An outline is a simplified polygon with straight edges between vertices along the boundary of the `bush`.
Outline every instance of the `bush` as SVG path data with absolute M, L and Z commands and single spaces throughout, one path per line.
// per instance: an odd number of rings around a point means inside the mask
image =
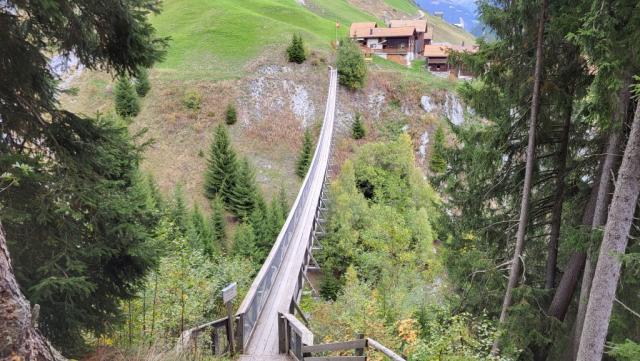
M 200 109 L 201 105 L 201 95 L 195 90 L 188 90 L 184 95 L 182 101 L 184 106 L 189 109 L 193 110 L 197 110 Z
M 294 62 L 300 64 L 306 60 L 306 56 L 303 41 L 300 35 L 294 34 L 291 43 L 287 49 L 287 53 L 289 62 Z
M 339 75 L 339 83 L 351 89 L 359 89 L 363 88 L 366 80 L 367 69 L 364 57 L 357 44 L 349 40 L 344 40 L 338 48 L 337 65 Z
M 225 114 L 225 120 L 226 124 L 231 125 L 235 124 L 237 120 L 237 112 L 235 107 L 233 104 L 229 104 L 227 107 Z
M 366 134 L 366 130 L 362 121 L 362 117 L 360 113 L 355 114 L 355 119 L 352 128 L 352 135 L 353 139 L 357 139 L 356 140 L 364 138 Z
M 134 117 L 139 113 L 140 109 L 139 101 L 135 91 L 129 79 L 125 77 L 120 77 L 117 81 L 115 88 L 115 110 L 118 115 L 125 118 Z
M 138 71 L 135 81 L 135 89 L 138 96 L 142 97 L 146 96 L 146 95 L 150 89 L 150 84 L 148 76 L 148 70 L 143 68 Z

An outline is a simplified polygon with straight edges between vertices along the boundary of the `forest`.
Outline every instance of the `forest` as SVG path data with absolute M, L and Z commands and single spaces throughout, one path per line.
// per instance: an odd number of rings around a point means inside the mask
M 447 119 L 434 120 L 426 164 L 417 160 L 419 145 L 399 118 L 374 122 L 357 112 L 337 143 L 341 152 L 329 189 L 329 209 L 322 249 L 315 255 L 321 267 L 317 298 L 306 293 L 300 303 L 319 342 L 345 341 L 365 332 L 409 360 L 525 360 L 640 361 L 640 4 L 635 0 L 478 0 L 479 18 L 491 33 L 491 39 L 478 38 L 478 53 L 450 53 L 450 66 L 467 69 L 475 78 L 452 86 L 465 105 L 465 122 L 457 126 Z M 268 194 L 257 184 L 256 161 L 240 152 L 233 136 L 244 129 L 234 102 L 228 103 L 197 159 L 205 170 L 195 198 L 179 183 L 170 195 L 160 190 L 157 179 L 143 169 L 144 153 L 155 144 L 131 125 L 155 85 L 149 73 L 166 58 L 172 39 L 158 34 L 151 20 L 163 10 L 157 0 L 126 0 L 118 1 L 0 1 L 0 48 L 0 89 L 0 360 L 62 360 L 66 359 L 169 360 L 191 359 L 186 355 L 168 355 L 185 329 L 225 316 L 220 290 L 232 282 L 238 283 L 237 307 L 271 249 L 289 213 L 292 193 L 281 184 Z M 64 87 L 50 65 L 51 55 L 74 56 L 88 70 L 109 72 L 113 80 L 113 110 L 89 115 L 66 110 L 59 99 L 79 90 Z M 356 45 L 347 40 L 334 50 L 343 96 L 365 96 L 369 72 L 377 66 L 366 62 Z M 290 170 L 296 182 L 303 180 L 309 168 L 319 127 L 310 126 L 297 132 L 291 141 L 300 145 Z M 292 63 L 303 64 L 311 56 L 304 35 L 294 34 L 290 46 L 280 52 Z M 195 113 L 202 105 L 201 93 L 187 91 L 179 100 L 185 111 Z M 390 98 L 384 106 L 401 112 L 403 103 Z

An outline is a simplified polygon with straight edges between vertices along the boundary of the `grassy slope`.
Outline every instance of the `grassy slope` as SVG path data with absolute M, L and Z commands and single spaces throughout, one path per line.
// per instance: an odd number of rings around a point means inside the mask
M 349 24 L 358 21 L 376 21 L 375 16 L 355 7 L 346 0 L 308 0 L 311 10 L 293 0 L 165 0 L 162 13 L 151 20 L 160 35 L 172 37 L 166 60 L 155 68 L 164 79 L 185 79 L 211 80 L 242 77 L 245 73 L 244 66 L 259 55 L 271 48 L 275 48 L 289 41 L 292 33 L 302 33 L 309 47 L 328 50 L 336 35 L 335 19 L 343 25 L 338 29 L 338 37 L 346 37 Z M 427 14 L 429 22 L 434 24 L 435 41 L 445 41 L 453 43 L 473 43 L 473 37 L 469 34 Z M 417 14 L 418 8 L 409 0 L 385 0 L 386 4 L 406 14 Z

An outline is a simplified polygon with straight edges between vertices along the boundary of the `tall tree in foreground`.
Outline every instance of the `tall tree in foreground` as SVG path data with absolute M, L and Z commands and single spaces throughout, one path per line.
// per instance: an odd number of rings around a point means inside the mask
M 7 360 L 57 361 L 65 359 L 55 350 L 51 347 L 36 327 L 38 315 L 32 308 L 20 290 L 14 275 L 3 229 L 0 224 L 0 341 L 0 359 Z
M 536 58 L 534 74 L 534 81 L 529 126 L 526 165 L 525 175 L 523 187 L 515 249 L 511 263 L 508 282 L 502 306 L 499 322 L 501 325 L 506 322 L 508 310 L 511 305 L 513 290 L 516 286 L 520 276 L 521 264 L 521 258 L 524 247 L 526 233 L 529 217 L 529 199 L 531 192 L 535 158 L 536 129 L 540 104 L 540 86 L 542 78 L 543 62 L 543 42 L 548 0 L 543 0 L 539 14 L 537 34 L 536 53 Z M 496 355 L 499 351 L 499 342 L 497 338 L 493 345 L 492 353 Z
M 619 171 L 612 202 L 593 280 L 578 352 L 577 359 L 581 361 L 598 361 L 602 359 L 612 309 L 622 265 L 622 257 L 625 253 L 640 191 L 640 101 L 636 107 L 632 128 Z
M 344 40 L 339 45 L 336 63 L 339 75 L 338 79 L 340 84 L 354 90 L 363 88 L 366 80 L 367 68 L 364 57 L 358 45 L 354 41 L 348 40 Z
M 296 165 L 296 173 L 300 178 L 304 178 L 307 173 L 309 167 L 313 156 L 313 147 L 311 135 L 310 131 L 307 129 L 304 134 L 303 146 Z
M 120 301 L 135 296 L 136 289 L 154 262 L 153 251 L 146 242 L 154 222 L 146 206 L 137 170 L 140 149 L 134 145 L 126 130 L 108 119 L 90 119 L 59 109 L 57 79 L 50 66 L 49 54 L 75 55 L 86 68 L 112 71 L 117 76 L 135 74 L 137 69 L 151 66 L 163 56 L 167 40 L 157 38 L 149 20 L 151 13 L 159 11 L 156 0 L 123 0 L 118 3 L 82 0 L 37 1 L 3 1 L 0 7 L 0 131 L 0 174 L 13 173 L 19 180 L 0 194 L 0 204 L 16 277 L 29 301 L 40 304 L 41 329 L 66 355 L 80 349 L 87 333 L 101 333 L 107 324 L 121 322 Z M 16 172 L 15 164 L 27 165 L 31 172 Z

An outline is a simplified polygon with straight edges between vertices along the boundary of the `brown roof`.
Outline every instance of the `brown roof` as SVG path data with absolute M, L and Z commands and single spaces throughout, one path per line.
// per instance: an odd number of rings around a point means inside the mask
M 425 20 L 390 20 L 389 25 L 390 28 L 407 27 L 414 27 L 418 33 L 425 32 L 427 32 L 427 21 Z
M 433 44 L 424 46 L 424 51 L 423 55 L 426 57 L 448 57 L 448 51 L 459 51 L 473 53 L 477 52 L 477 47 L 473 46 L 465 46 L 446 44 Z
M 358 29 L 354 37 L 367 38 L 380 38 L 403 37 L 409 37 L 415 35 L 415 27 L 401 27 L 399 28 L 380 28 Z
M 350 27 L 350 37 L 359 37 L 356 35 L 368 33 L 370 28 L 377 28 L 377 24 L 374 22 L 355 22 L 357 23 L 352 23 Z

